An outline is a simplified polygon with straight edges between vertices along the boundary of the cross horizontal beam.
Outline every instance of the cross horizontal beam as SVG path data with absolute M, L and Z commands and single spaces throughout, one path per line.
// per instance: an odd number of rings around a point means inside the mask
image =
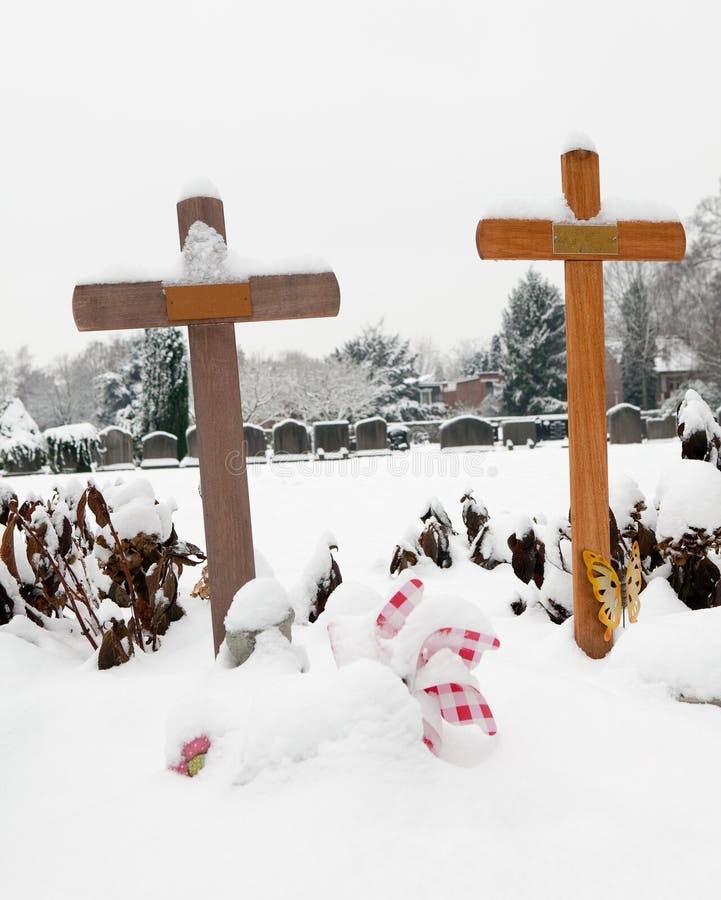
M 684 258 L 686 242 L 684 229 L 680 222 L 617 221 L 617 247 L 614 253 L 586 252 L 554 252 L 553 221 L 545 219 L 506 219 L 490 218 L 481 220 L 478 224 L 476 234 L 476 244 L 480 258 L 499 260 L 568 260 L 593 261 L 613 260 L 618 261 L 680 261 Z M 592 228 L 595 226 L 577 222 L 579 228 Z
M 253 276 L 248 279 L 252 312 L 248 315 L 212 315 L 207 318 L 189 317 L 169 318 L 165 286 L 161 281 L 76 285 L 73 295 L 72 307 L 75 324 L 79 331 L 139 329 L 200 324 L 282 320 L 337 316 L 340 308 L 340 290 L 334 273 Z

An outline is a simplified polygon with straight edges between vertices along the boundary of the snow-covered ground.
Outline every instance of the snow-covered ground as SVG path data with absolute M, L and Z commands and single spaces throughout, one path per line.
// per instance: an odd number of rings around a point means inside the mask
M 590 661 L 574 646 L 572 620 L 554 626 L 506 564 L 488 572 L 466 561 L 459 500 L 470 485 L 506 535 L 521 516 L 539 516 L 550 525 L 568 509 L 567 449 L 548 444 L 531 451 L 442 454 L 433 446 L 387 457 L 250 467 L 249 473 L 255 544 L 295 600 L 309 563 L 329 531 L 337 542 L 348 607 L 374 590 L 382 602 L 407 579 L 387 574 L 393 548 L 413 529 L 427 499 L 436 496 L 459 529 L 450 570 L 423 563 L 409 573 L 424 580 L 426 598 L 454 594 L 470 600 L 487 614 L 502 644 L 474 670 L 499 726 L 494 738 L 474 729 L 454 728 L 448 744 L 462 766 L 439 760 L 408 734 L 403 686 L 368 668 L 368 696 L 360 697 L 359 679 L 335 670 L 323 615 L 313 626 L 294 627 L 294 643 L 304 647 L 312 664 L 309 674 L 267 676 L 263 683 L 225 672 L 224 691 L 236 677 L 239 708 L 252 688 L 258 701 L 246 722 L 248 742 L 268 764 L 233 784 L 232 767 L 208 764 L 198 778 L 186 779 L 164 768 L 168 720 L 213 691 L 221 676 L 213 660 L 209 610 L 203 601 L 187 597 L 199 570 L 187 570 L 180 585 L 188 616 L 172 626 L 160 650 L 108 671 L 17 621 L 0 630 L 0 882 L 3 898 L 137 898 L 453 898 L 716 898 L 721 880 L 717 827 L 721 798 L 721 708 L 677 702 L 678 693 L 721 693 L 721 609 L 694 613 L 681 606 L 663 580 L 652 581 L 643 596 L 639 622 L 620 635 L 612 653 L 603 661 Z M 175 498 L 178 535 L 204 545 L 197 468 L 99 474 L 96 480 L 150 478 L 160 499 Z M 632 476 L 651 502 L 660 476 L 680 456 L 678 440 L 609 448 L 610 477 Z M 345 730 L 307 750 L 324 714 L 344 716 L 336 695 L 346 686 L 362 703 L 379 697 L 372 728 Z M 56 476 L 15 479 L 16 491 L 47 494 Z M 519 593 L 532 602 L 520 618 L 508 606 Z

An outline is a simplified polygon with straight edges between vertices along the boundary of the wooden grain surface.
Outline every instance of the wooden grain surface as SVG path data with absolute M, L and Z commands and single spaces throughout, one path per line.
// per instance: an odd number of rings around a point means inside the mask
M 191 368 L 198 442 L 203 513 L 207 556 L 214 646 L 216 655 L 225 635 L 224 620 L 235 593 L 245 583 L 255 577 L 253 542 L 245 455 L 243 423 L 234 326 L 230 324 L 196 325 L 188 327 Z
M 594 596 L 582 557 L 583 550 L 591 550 L 609 559 L 609 513 L 607 461 L 605 362 L 602 262 L 565 262 L 565 285 L 571 526 L 573 570 L 574 626 L 577 644 L 592 658 L 602 658 L 612 646 L 604 640 L 604 627 L 598 619 L 600 605 Z
M 509 260 L 568 260 L 591 261 L 600 260 L 629 261 L 679 261 L 684 258 L 686 242 L 684 228 L 680 222 L 618 221 L 618 253 L 610 255 L 574 254 L 554 253 L 553 240 L 553 224 L 552 220 L 500 219 L 484 219 L 479 222 L 476 233 L 476 243 L 479 255 L 484 259 Z
M 207 197 L 196 196 L 179 201 L 176 206 L 180 248 L 183 249 L 190 226 L 197 221 L 201 221 L 215 229 L 223 238 L 227 242 L 223 203 L 220 199 Z
M 604 627 L 598 617 L 599 605 L 587 576 L 581 553 L 589 549 L 608 559 L 610 555 L 606 415 L 603 266 L 601 262 L 566 261 L 565 266 L 565 284 L 570 491 L 574 610 L 574 628 L 577 645 L 591 658 L 602 658 L 612 646 L 604 638 Z M 562 188 L 570 208 L 578 219 L 596 217 L 600 208 L 600 191 L 598 157 L 593 151 L 576 150 L 561 156 Z
M 81 331 L 138 329 L 197 323 L 259 321 L 266 321 L 337 316 L 340 306 L 340 290 L 334 273 L 306 274 L 250 277 L 252 312 L 251 316 L 202 320 L 192 319 L 168 320 L 166 302 L 162 281 L 79 285 L 74 290 L 72 305 L 76 327 Z
M 570 207 L 577 219 L 585 220 L 597 216 L 601 208 L 599 156 L 594 150 L 576 149 L 561 155 L 561 167 L 562 189 Z

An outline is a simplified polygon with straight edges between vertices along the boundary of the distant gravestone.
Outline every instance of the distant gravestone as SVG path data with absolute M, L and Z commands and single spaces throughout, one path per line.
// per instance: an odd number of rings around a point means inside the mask
M 483 446 L 492 446 L 494 439 L 494 430 L 492 425 L 485 420 L 474 416 L 463 416 L 444 422 L 440 429 L 440 439 L 441 449 L 482 447 Z
M 525 445 L 529 440 L 535 443 L 538 439 L 538 430 L 535 421 L 502 421 L 503 438 L 504 442 L 510 441 L 515 445 Z
M 296 420 L 289 419 L 276 424 L 273 428 L 273 450 L 275 456 L 292 455 L 304 455 L 310 452 L 310 444 L 308 430 L 305 424 Z
M 181 467 L 188 468 L 200 467 L 197 431 L 197 427 L 193 425 L 186 428 L 186 454 L 180 462 Z
M 105 469 L 129 469 L 134 468 L 134 452 L 133 439 L 131 433 L 123 429 L 111 426 L 104 429 L 100 432 L 100 457 L 101 461 L 100 468 Z
M 186 429 L 186 434 L 187 456 L 190 458 L 199 459 L 197 428 L 194 424 Z
M 177 455 L 177 436 L 160 430 L 142 437 L 142 468 L 164 468 L 177 467 L 179 463 Z
M 388 449 L 387 426 L 386 421 L 380 417 L 374 417 L 367 419 L 358 421 L 355 426 L 356 449 L 358 452 L 379 451 L 385 451 Z
M 244 427 L 244 435 L 246 447 L 246 457 L 256 461 L 260 458 L 265 459 L 266 453 L 266 444 L 265 433 L 262 428 L 247 423 Z
M 332 453 L 337 454 L 347 450 L 349 446 L 349 423 L 345 420 L 340 421 L 316 422 L 313 427 L 313 442 L 316 455 L 322 450 L 326 454 Z
M 642 443 L 642 427 L 640 409 L 630 404 L 620 404 L 607 411 L 607 424 L 610 443 L 616 444 Z
M 646 423 L 647 429 L 647 436 L 649 440 L 666 439 L 677 437 L 677 425 L 675 415 L 672 414 L 663 418 L 649 418 Z

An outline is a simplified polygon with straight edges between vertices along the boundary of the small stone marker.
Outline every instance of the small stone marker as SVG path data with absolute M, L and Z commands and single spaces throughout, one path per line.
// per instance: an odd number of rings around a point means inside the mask
M 443 423 L 440 428 L 440 443 L 441 449 L 469 449 L 493 446 L 494 440 L 494 429 L 490 422 L 475 416 L 461 416 Z
M 305 424 L 296 420 L 289 419 L 278 423 L 272 428 L 274 456 L 279 457 L 286 455 L 298 456 L 307 455 L 310 451 L 310 443 L 308 430 Z
M 535 421 L 512 421 L 502 420 L 501 424 L 504 444 L 510 440 L 513 444 L 518 446 L 527 444 L 529 440 L 535 444 L 538 439 L 538 429 Z
M 387 423 L 382 417 L 373 417 L 368 419 L 358 421 L 355 425 L 356 450 L 359 452 L 388 451 Z
M 282 586 L 272 578 L 259 578 L 245 585 L 237 594 L 227 613 L 225 621 L 226 632 L 225 637 L 227 646 L 236 665 L 241 665 L 248 660 L 255 648 L 258 634 L 277 629 L 290 644 L 292 640 L 292 627 L 295 617 L 294 611 Z
M 316 422 L 313 427 L 313 442 L 316 455 L 322 450 L 324 455 L 341 453 L 348 450 L 349 444 L 349 422 L 345 420 L 338 421 Z
M 156 431 L 142 437 L 142 457 L 141 468 L 168 468 L 180 466 L 177 455 L 178 449 L 178 441 L 175 435 L 162 431 Z
M 391 450 L 408 451 L 410 446 L 411 440 L 410 430 L 408 426 L 397 424 L 392 424 L 388 430 L 389 445 Z
M 237 464 L 243 453 L 244 435 L 234 322 L 298 319 L 338 315 L 340 298 L 338 283 L 332 271 L 315 274 L 252 276 L 247 280 L 170 286 L 160 281 L 111 284 L 88 284 L 76 286 L 73 297 L 73 314 L 79 331 L 134 329 L 187 325 L 199 447 L 200 469 L 214 642 L 216 654 L 224 637 L 224 618 L 237 590 L 256 576 L 246 467 Z M 226 241 L 223 203 L 214 197 L 190 197 L 176 204 L 181 251 L 193 225 L 200 223 Z
M 104 470 L 121 469 L 134 469 L 134 445 L 131 433 L 121 428 L 110 426 L 100 431 L 100 468 Z
M 610 555 L 605 386 L 605 359 L 603 289 L 603 261 L 680 261 L 686 252 L 684 227 L 677 221 L 592 221 L 602 212 L 598 153 L 579 147 L 561 155 L 562 189 L 575 221 L 554 223 L 551 219 L 518 219 L 490 218 L 479 221 L 476 234 L 477 249 L 482 259 L 513 260 L 556 260 L 565 262 L 565 286 L 572 556 L 575 637 L 580 648 L 594 659 L 604 656 L 611 647 L 604 639 L 604 627 L 598 618 L 599 607 L 583 561 L 583 550 L 590 550 L 608 559 Z
M 616 444 L 641 443 L 643 435 L 640 408 L 633 405 L 624 403 L 615 406 L 607 411 L 607 422 L 610 444 Z

